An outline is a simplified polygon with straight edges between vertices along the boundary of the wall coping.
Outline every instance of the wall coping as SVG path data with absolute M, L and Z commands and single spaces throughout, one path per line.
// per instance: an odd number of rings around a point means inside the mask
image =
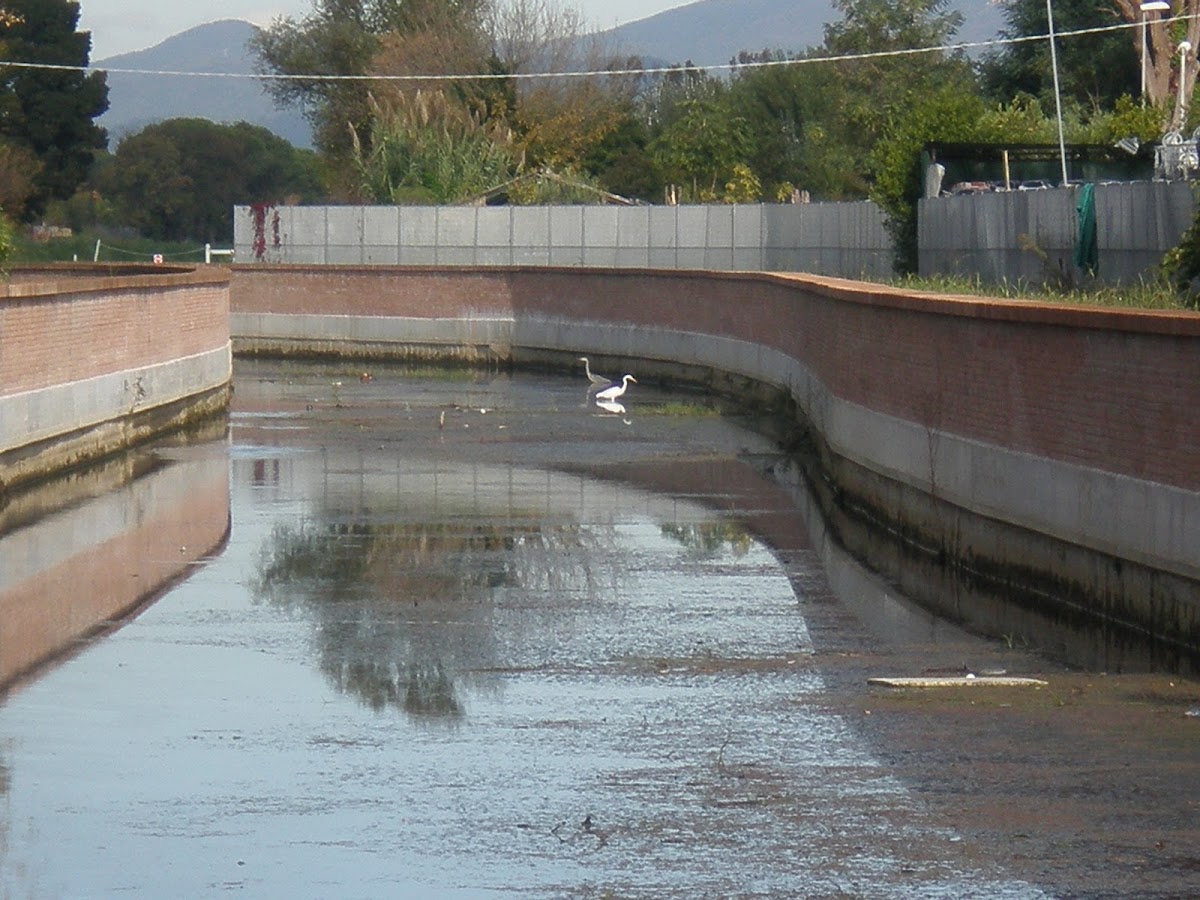
M 0 300 L 48 298 L 61 295 L 171 287 L 226 285 L 230 282 L 230 269 L 225 266 L 198 266 L 152 265 L 137 263 L 53 263 L 12 266 L 8 273 L 9 281 L 0 286 Z

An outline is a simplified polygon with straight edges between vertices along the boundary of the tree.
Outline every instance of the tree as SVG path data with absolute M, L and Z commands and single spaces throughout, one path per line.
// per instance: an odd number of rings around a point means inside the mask
M 915 273 L 917 266 L 917 202 L 923 193 L 923 174 L 920 163 L 922 150 L 929 142 L 965 142 L 975 139 L 977 124 L 985 112 L 985 106 L 981 98 L 949 86 L 935 91 L 914 96 L 910 105 L 891 119 L 871 153 L 869 163 L 874 182 L 870 197 L 883 209 L 887 228 L 893 240 L 896 256 L 896 270 L 902 274 Z
M 652 145 L 652 151 L 668 178 L 681 184 L 687 198 L 695 202 L 707 202 L 720 198 L 720 187 L 734 179 L 736 164 L 744 163 L 750 154 L 751 136 L 747 121 L 735 112 L 722 97 L 686 100 L 680 106 L 678 116 L 664 128 Z
M 611 132 L 589 147 L 582 163 L 584 171 L 595 177 L 602 188 L 617 195 L 651 202 L 662 200 L 665 184 L 665 180 L 657 162 L 649 150 L 650 133 L 635 104 Z
M 1186 103 L 1192 95 L 1196 81 L 1195 49 L 1200 47 L 1200 0 L 1173 0 L 1171 13 L 1142 13 L 1140 0 L 1111 0 L 1122 20 L 1129 23 L 1142 22 L 1142 16 L 1146 14 L 1146 78 L 1147 98 L 1154 105 L 1165 105 L 1174 98 L 1183 97 Z M 1193 49 L 1193 64 L 1186 67 L 1186 82 L 1179 91 L 1179 44 L 1186 39 Z M 1135 49 L 1139 60 L 1142 52 L 1140 29 L 1130 29 L 1128 33 L 1136 43 Z M 1184 119 L 1182 109 L 1176 111 L 1176 126 L 1182 126 Z M 1170 22 L 1164 21 L 1165 17 L 1174 19 Z
M 1122 20 L 1115 5 L 1104 0 L 1055 0 L 1053 7 L 1060 92 L 1064 104 L 1083 109 L 1110 108 L 1118 97 L 1138 93 L 1140 89 L 1137 51 L 1140 43 L 1140 31 L 1136 29 L 1073 35 L 1062 37 L 1062 33 L 1117 24 Z M 985 57 L 981 66 L 982 83 L 986 94 L 996 102 L 1007 102 L 1021 94 L 1036 97 L 1044 108 L 1052 108 L 1055 100 L 1052 63 L 1048 40 L 1018 40 Z M 1048 36 L 1049 25 L 1045 0 L 1005 0 L 1002 5 L 1006 26 L 1001 35 L 1011 39 L 1035 38 Z
M 633 113 L 633 103 L 641 81 L 636 75 L 607 76 L 599 74 L 589 77 L 535 78 L 516 83 L 510 121 L 523 147 L 527 168 L 581 172 L 592 149 L 620 129 Z M 642 61 L 614 53 L 603 38 L 589 34 L 579 11 L 552 0 L 508 0 L 493 4 L 487 24 L 494 57 L 503 71 L 521 75 L 543 75 L 547 73 L 639 69 Z
M 148 236 L 169 240 L 190 240 L 227 243 L 233 238 L 232 209 L 234 205 L 279 201 L 291 195 L 306 200 L 322 195 L 314 153 L 298 149 L 263 127 L 243 123 L 222 126 L 203 119 L 172 119 L 152 125 L 121 140 L 102 185 L 127 222 Z
M 25 217 L 30 199 L 36 192 L 35 181 L 41 170 L 42 166 L 29 148 L 0 140 L 0 208 L 7 217 L 19 222 Z
M 92 121 L 107 109 L 107 85 L 103 73 L 86 74 L 76 68 L 58 69 L 20 68 L 0 67 L 3 88 L 0 92 L 0 136 L 7 144 L 30 151 L 40 164 L 26 211 L 30 215 L 40 212 L 51 198 L 68 198 L 85 179 L 94 154 L 106 145 L 106 134 Z M 3 33 L 5 55 L 10 61 L 67 67 L 87 67 L 90 51 L 90 34 L 77 31 L 80 4 L 71 0 L 5 0 L 4 8 L 10 15 Z
M 752 151 L 748 163 L 772 195 L 790 194 L 792 188 L 802 188 L 818 198 L 834 200 L 865 198 L 868 188 L 863 162 L 867 151 L 862 128 L 849 121 L 843 112 L 846 101 L 844 80 L 838 64 L 808 61 L 823 54 L 815 49 L 782 65 L 789 57 L 772 51 L 739 54 L 737 62 L 748 67 L 736 69 L 731 86 L 731 102 L 747 121 L 752 133 Z
M 429 45 L 459 48 L 485 44 L 472 36 L 482 33 L 482 18 L 486 0 L 315 0 L 312 13 L 304 19 L 281 18 L 258 34 L 252 43 L 263 72 L 305 77 L 269 82 L 268 88 L 278 104 L 299 106 L 313 123 L 315 144 L 335 169 L 351 170 L 354 134 L 361 140 L 371 135 L 370 75 L 398 74 L 391 64 L 404 53 L 387 54 L 384 39 L 394 42 L 402 38 L 425 34 Z M 330 80 L 320 75 L 357 76 L 362 80 Z M 473 71 L 486 72 L 485 59 Z M 450 58 L 456 63 L 461 61 L 457 52 Z
M 918 96 L 947 87 L 974 94 L 976 87 L 969 62 L 962 54 L 935 51 L 910 54 L 903 51 L 944 47 L 952 41 L 962 23 L 962 14 L 949 8 L 947 0 L 834 0 L 834 6 L 843 16 L 825 27 L 824 49 L 827 55 L 852 57 L 832 64 L 838 77 L 827 86 L 836 90 L 841 114 L 854 129 L 860 146 L 871 147 L 882 127 Z
M 810 118 L 807 102 L 810 98 L 804 84 L 806 73 L 800 65 L 770 65 L 785 62 L 787 57 L 778 52 L 764 51 L 758 54 L 740 53 L 736 61 L 741 65 L 752 64 L 751 68 L 735 70 L 731 85 L 732 102 L 747 120 L 753 137 L 753 150 L 749 163 L 761 180 L 769 184 L 803 181 L 799 174 L 805 163 L 804 130 Z
M 8 261 L 11 257 L 14 249 L 14 229 L 11 219 L 6 215 L 0 212 L 0 273 L 5 273 Z

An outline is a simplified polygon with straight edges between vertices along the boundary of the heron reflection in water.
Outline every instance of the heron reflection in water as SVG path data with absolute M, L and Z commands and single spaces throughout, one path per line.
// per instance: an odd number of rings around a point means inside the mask
M 583 361 L 585 368 L 585 374 L 589 381 L 590 385 L 589 391 L 599 390 L 613 384 L 612 380 L 604 376 L 591 371 L 589 361 L 587 357 L 579 357 L 579 361 Z

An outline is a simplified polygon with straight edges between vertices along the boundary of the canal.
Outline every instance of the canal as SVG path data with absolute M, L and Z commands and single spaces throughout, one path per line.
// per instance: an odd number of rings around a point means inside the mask
M 18 498 L 0 518 L 0 733 L 0 898 L 271 896 L 496 898 L 899 897 L 990 898 L 1184 896 L 1200 884 L 1200 689 L 1164 674 L 1116 675 L 1069 668 L 1024 639 L 985 640 L 921 611 L 831 543 L 786 458 L 742 415 L 703 396 L 634 383 L 618 405 L 596 405 L 583 377 L 239 361 L 229 422 L 210 437 L 165 442 Z M 868 685 L 870 676 L 962 673 L 1036 675 L 1045 686 L 907 692 Z M 103 597 L 128 611 L 82 622 Z

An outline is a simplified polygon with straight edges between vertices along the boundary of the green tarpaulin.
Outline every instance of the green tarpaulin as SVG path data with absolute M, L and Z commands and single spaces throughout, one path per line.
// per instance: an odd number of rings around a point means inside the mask
M 1094 185 L 1090 183 L 1082 185 L 1077 202 L 1078 236 L 1074 254 L 1074 265 L 1091 275 L 1096 275 L 1098 267 L 1098 251 Z

